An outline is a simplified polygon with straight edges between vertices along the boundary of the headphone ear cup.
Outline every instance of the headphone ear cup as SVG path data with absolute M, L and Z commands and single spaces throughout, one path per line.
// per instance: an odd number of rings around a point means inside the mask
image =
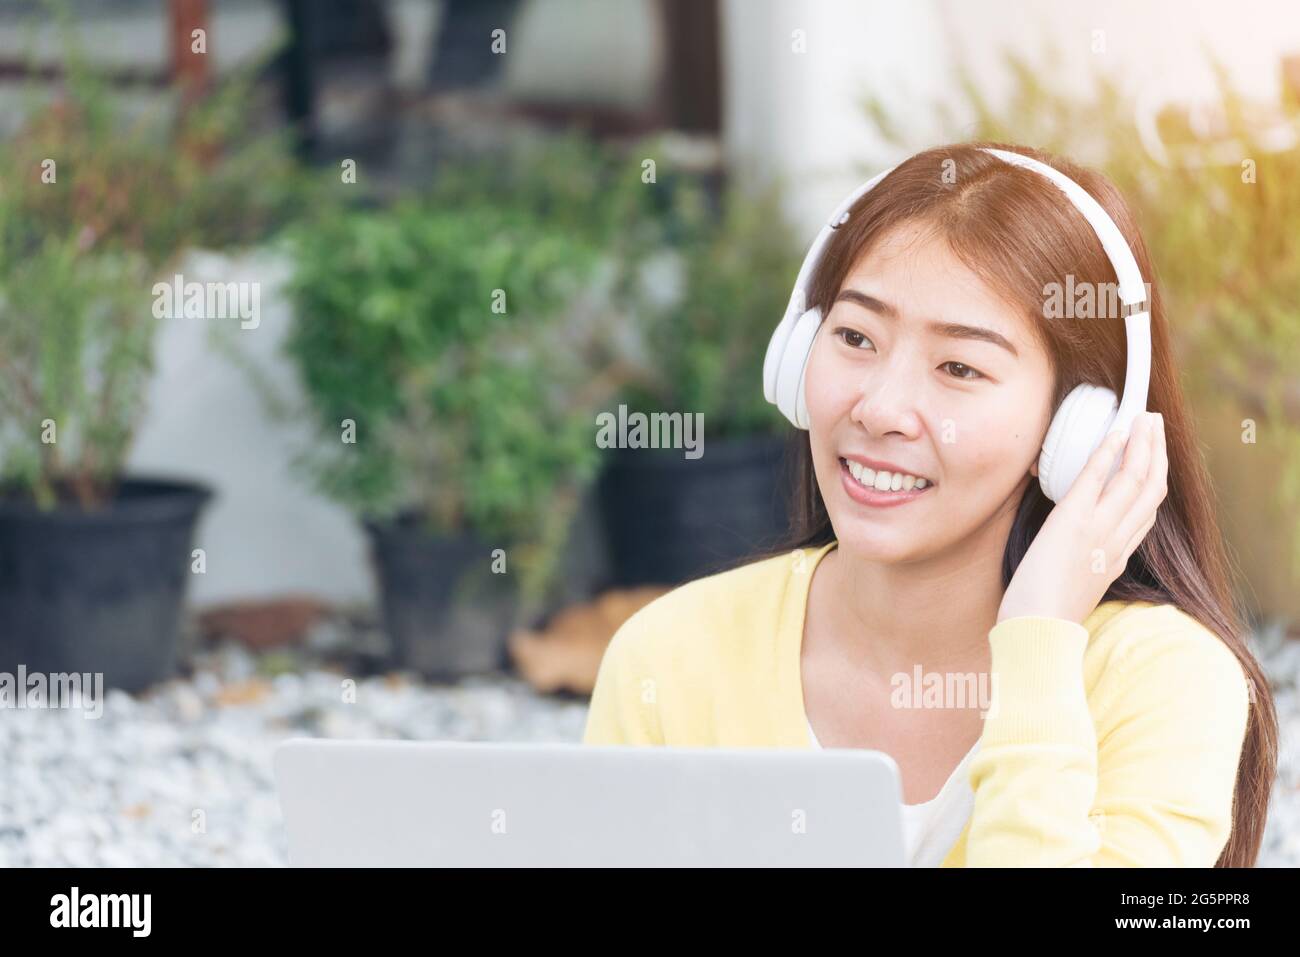
M 796 416 L 794 421 L 797 428 L 807 431 L 810 427 L 810 421 L 806 401 L 805 387 L 806 383 L 806 378 L 801 376 L 797 392 Z
M 1075 387 L 1067 396 L 1054 415 L 1039 457 L 1039 482 L 1044 494 L 1051 500 L 1058 503 L 1064 498 L 1093 453 L 1105 437 L 1118 412 L 1118 401 L 1114 391 L 1104 387 L 1086 383 Z
M 763 368 L 763 385 L 765 398 L 768 403 L 776 404 L 778 396 L 777 383 L 782 358 L 791 333 L 797 321 L 798 315 L 791 310 L 787 312 L 773 333 L 765 354 Z
M 777 371 L 776 396 L 779 409 L 796 428 L 807 429 L 807 410 L 803 393 L 804 383 L 804 372 L 814 338 L 822 319 L 820 309 L 814 308 L 803 313 L 794 325 L 781 353 Z

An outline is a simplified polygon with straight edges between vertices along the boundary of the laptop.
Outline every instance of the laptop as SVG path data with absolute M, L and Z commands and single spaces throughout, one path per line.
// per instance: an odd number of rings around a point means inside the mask
M 894 867 L 904 865 L 901 781 L 896 763 L 884 752 L 856 749 L 741 749 L 595 745 L 288 739 L 273 754 L 274 775 L 287 831 L 291 866 L 435 867 L 812 866 Z

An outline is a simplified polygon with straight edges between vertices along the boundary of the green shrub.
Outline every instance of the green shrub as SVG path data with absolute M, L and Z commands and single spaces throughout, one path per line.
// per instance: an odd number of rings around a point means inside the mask
M 711 437 L 722 438 L 781 432 L 784 423 L 762 396 L 762 363 L 768 341 L 787 304 L 804 251 L 782 210 L 780 190 L 730 187 L 717 202 L 705 177 L 675 168 L 671 143 L 653 135 L 619 151 L 597 146 L 577 135 L 566 135 L 536 149 L 510 153 L 489 162 L 455 167 L 442 181 L 446 195 L 488 195 L 522 215 L 534 215 L 555 229 L 586 237 L 610 252 L 621 265 L 615 293 L 634 315 L 641 364 L 620 399 L 634 410 L 701 412 Z M 656 159 L 656 183 L 642 182 L 643 160 Z M 678 287 L 671 291 L 646 287 L 656 283 Z
M 601 294 L 601 250 L 509 209 L 479 202 L 453 207 L 412 199 L 383 211 L 340 210 L 297 231 L 293 238 L 294 275 L 288 288 L 296 316 L 286 347 L 307 392 L 318 438 L 300 461 L 324 493 L 360 512 L 382 518 L 415 509 L 432 535 L 474 534 L 493 545 L 510 549 L 510 568 L 519 568 L 526 602 L 542 600 L 580 492 L 595 472 L 594 415 L 608 392 L 598 374 L 614 364 L 606 339 L 612 325 Z M 355 424 L 355 443 L 343 441 L 346 420 Z

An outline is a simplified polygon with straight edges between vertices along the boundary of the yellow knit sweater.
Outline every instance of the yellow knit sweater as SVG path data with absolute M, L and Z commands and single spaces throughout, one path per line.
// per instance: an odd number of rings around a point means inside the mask
M 968 778 L 975 797 L 969 821 L 941 866 L 1212 866 L 1230 836 L 1235 778 L 1247 725 L 1250 694 L 1244 674 L 1234 654 L 1210 631 L 1175 606 L 1136 602 L 1103 602 L 1082 624 L 1054 618 L 1025 616 L 1001 622 L 991 630 L 992 698 Z M 603 656 L 583 738 L 587 744 L 810 748 L 799 661 L 811 571 L 834 542 L 689 582 L 645 606 L 619 629 Z

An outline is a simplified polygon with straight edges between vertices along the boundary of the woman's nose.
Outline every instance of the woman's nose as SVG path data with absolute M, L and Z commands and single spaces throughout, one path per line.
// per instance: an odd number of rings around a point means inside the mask
M 903 361 L 878 363 L 862 375 L 856 388 L 858 395 L 850 416 L 871 433 L 881 435 L 891 432 L 913 433 L 920 420 L 920 405 L 923 387 L 923 374 L 917 366 Z

